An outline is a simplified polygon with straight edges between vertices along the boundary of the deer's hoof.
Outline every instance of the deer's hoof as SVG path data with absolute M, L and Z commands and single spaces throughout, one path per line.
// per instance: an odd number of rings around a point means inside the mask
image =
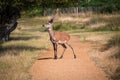
M 75 60 L 77 58 L 75 54 L 74 57 Z
M 55 56 L 54 59 L 57 59 L 57 56 Z
M 64 57 L 62 56 L 61 55 L 59 59 L 62 59 Z

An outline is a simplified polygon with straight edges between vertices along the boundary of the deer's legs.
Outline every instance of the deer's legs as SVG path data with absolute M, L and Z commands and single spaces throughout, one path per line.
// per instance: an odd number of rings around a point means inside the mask
M 64 49 L 60 57 L 60 59 L 63 57 L 64 53 L 67 48 L 68 47 L 64 44 L 61 44 Z
M 55 43 L 53 43 L 54 53 L 54 59 L 57 59 L 57 44 Z
M 73 48 L 70 44 L 67 43 L 67 45 L 71 48 L 73 52 L 74 58 L 76 58 L 76 55 Z

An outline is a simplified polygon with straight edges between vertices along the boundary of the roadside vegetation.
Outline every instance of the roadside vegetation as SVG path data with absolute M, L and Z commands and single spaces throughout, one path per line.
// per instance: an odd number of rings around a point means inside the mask
M 120 31 L 119 33 L 120 27 L 120 15 L 118 14 L 83 14 L 85 15 L 81 14 L 77 15 L 74 14 L 70 15 L 60 15 L 62 16 L 61 18 L 58 14 L 55 18 L 55 20 L 54 29 L 57 31 L 65 31 L 71 34 L 72 35 L 77 35 L 80 39 L 81 42 L 89 42 L 94 44 L 94 48 L 93 52 L 90 53 L 91 59 L 93 59 L 97 65 L 103 69 L 109 77 L 115 80 L 119 79 L 120 68 L 119 64 L 120 60 L 119 53 L 120 52 L 119 49 L 120 46 L 118 46 L 120 42 Z M 46 23 L 51 17 L 52 16 L 48 16 L 44 17 L 38 17 L 26 18 L 24 17 L 18 20 L 18 24 L 19 22 L 17 29 L 13 32 L 12 33 L 10 40 L 11 41 L 0 43 L 0 79 L 5 80 L 31 80 L 31 76 L 29 73 L 29 69 L 37 59 L 39 56 L 39 54 L 44 54 L 44 51 L 49 49 L 51 47 L 51 43 L 49 42 L 49 38 L 47 33 L 45 29 L 42 26 L 42 24 Z M 103 50 L 103 52 L 100 51 Z M 115 48 L 115 52 L 114 50 Z M 113 53 L 112 51 L 113 49 Z
M 13 32 L 11 36 L 11 40 L 7 42 L 3 42 L 0 47 L 0 79 L 3 80 L 31 80 L 31 75 L 29 73 L 29 69 L 37 58 L 38 58 L 39 54 L 44 53 L 44 50 L 48 50 L 49 46 L 49 41 L 47 41 L 48 39 L 47 34 L 39 31 L 40 24 L 37 25 L 39 26 L 36 26 L 37 22 L 33 23 L 31 23 L 35 21 L 30 22 L 32 21 L 28 19 L 20 19 L 19 22 L 18 28 Z
M 93 51 L 89 53 L 91 58 L 95 63 L 96 64 L 105 71 L 107 76 L 112 79 L 115 80 L 120 80 L 120 26 L 120 0 L 0 0 L 0 41 L 0 80 L 31 80 L 31 76 L 29 73 L 29 68 L 33 65 L 39 54 L 43 54 L 45 50 L 48 50 L 51 46 L 48 35 L 42 25 L 43 24 L 51 18 L 51 16 L 46 16 L 49 15 L 53 15 L 53 13 L 57 12 L 57 8 L 58 10 L 58 15 L 55 18 L 54 26 L 54 30 L 59 31 L 65 31 L 71 34 L 72 35 L 77 35 L 80 39 L 81 42 L 89 42 L 94 45 L 93 50 Z M 4 38 L 3 34 L 6 34 L 6 31 L 11 27 L 6 25 L 6 24 L 13 23 L 14 20 L 19 23 L 16 29 L 12 33 L 10 36 L 10 40 L 5 42 L 4 43 Z M 59 14 L 59 9 L 63 9 L 62 14 Z M 16 8 L 15 11 L 12 7 Z
M 99 51 L 102 51 L 100 52 L 106 55 L 101 59 L 100 58 L 100 61 L 98 63 L 100 62 L 101 64 L 100 66 L 102 65 L 103 69 L 108 75 L 111 79 L 115 80 L 119 80 L 120 78 L 120 33 L 118 34 L 117 34 L 113 36 L 108 40 L 106 44 L 103 45 Z M 104 60 L 104 62 L 101 63 L 101 62 L 101 60 Z

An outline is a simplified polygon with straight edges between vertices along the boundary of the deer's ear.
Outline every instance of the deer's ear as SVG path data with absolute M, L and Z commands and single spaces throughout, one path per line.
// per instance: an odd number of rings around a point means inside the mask
M 53 23 L 54 17 L 56 16 L 53 16 L 49 21 L 49 23 Z
M 49 23 L 53 23 L 53 17 L 50 21 L 49 19 Z

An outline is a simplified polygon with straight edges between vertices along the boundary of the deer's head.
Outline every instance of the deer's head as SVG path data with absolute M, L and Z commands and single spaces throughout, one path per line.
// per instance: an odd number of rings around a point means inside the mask
M 53 16 L 48 22 L 49 23 L 47 23 L 42 26 L 48 29 L 51 29 L 52 27 L 53 22 L 54 18 Z

